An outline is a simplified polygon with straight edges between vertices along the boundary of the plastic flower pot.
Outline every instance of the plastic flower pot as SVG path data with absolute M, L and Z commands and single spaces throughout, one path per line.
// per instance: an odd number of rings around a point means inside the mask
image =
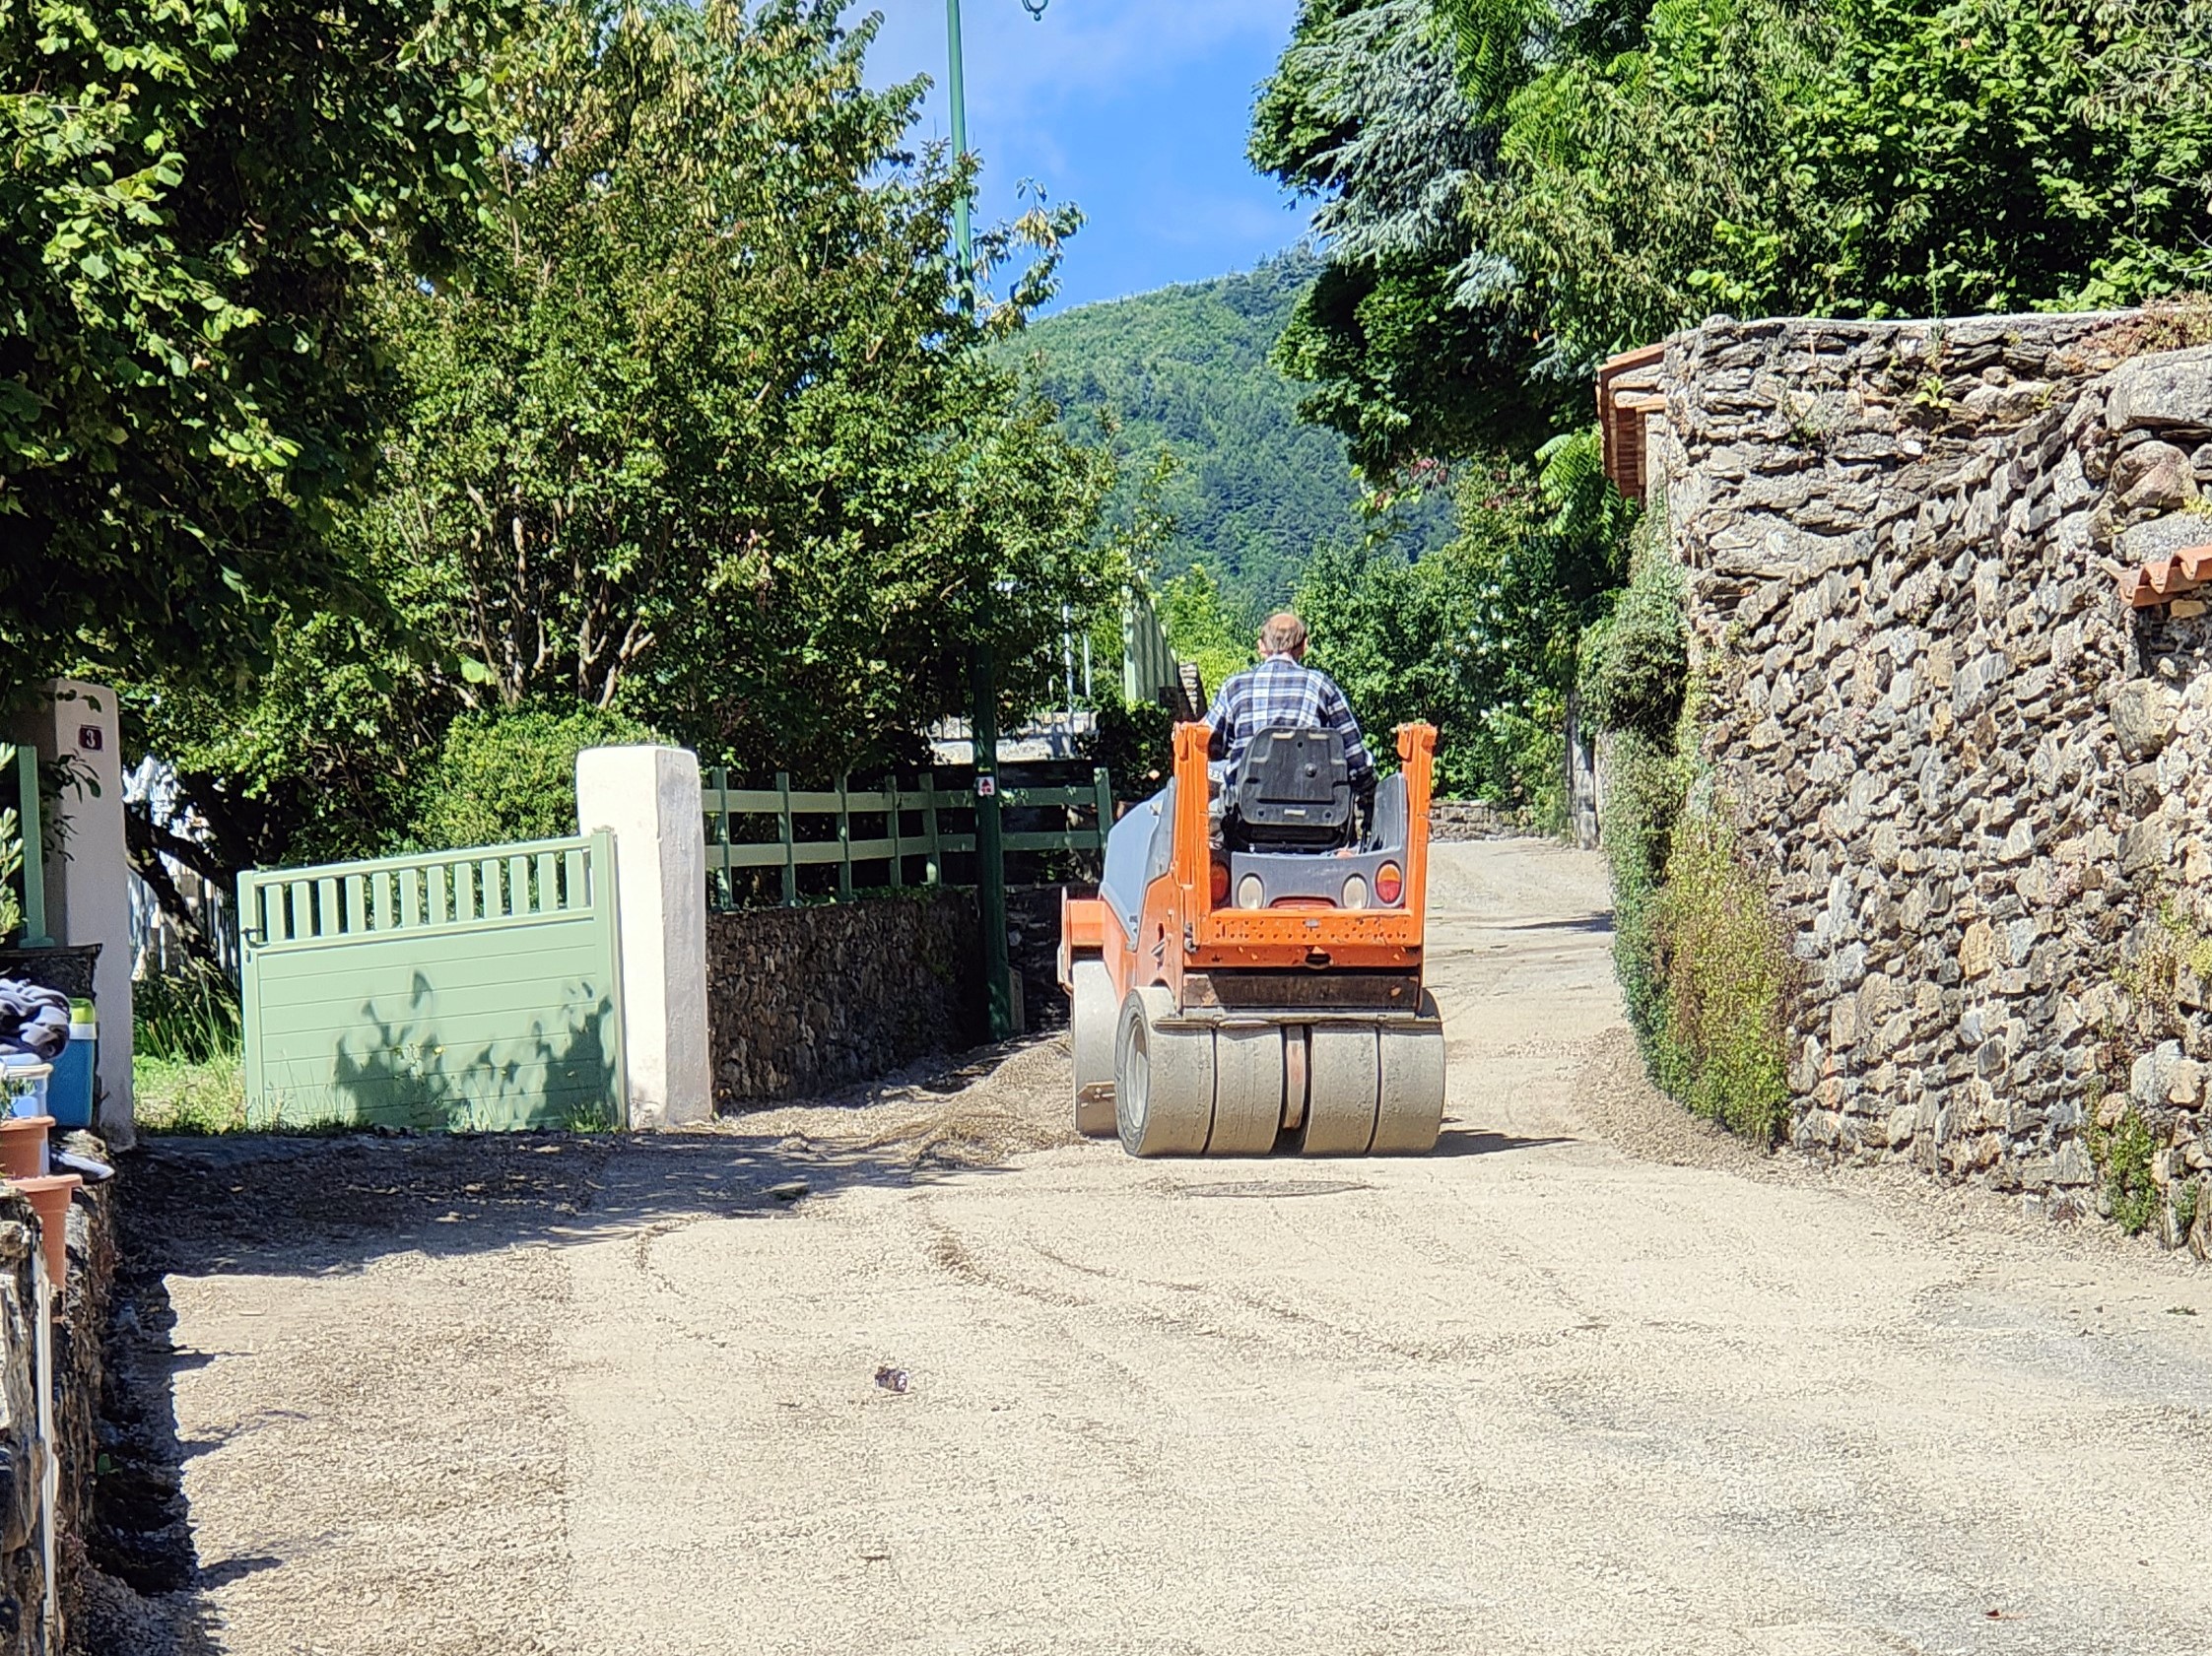
M 44 1176 L 48 1173 L 47 1152 L 49 1133 L 54 1124 L 53 1117 L 39 1115 L 0 1117 L 0 1175 L 14 1180 Z
M 38 1219 L 41 1251 L 48 1279 L 57 1298 L 62 1292 L 67 1278 L 66 1227 L 69 1204 L 83 1180 L 80 1175 L 74 1173 L 13 1179 L 14 1188 L 29 1201 Z

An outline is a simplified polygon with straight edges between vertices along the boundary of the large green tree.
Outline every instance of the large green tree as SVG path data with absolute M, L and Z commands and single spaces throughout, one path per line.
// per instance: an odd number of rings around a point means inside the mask
M 980 237 L 980 272 L 961 273 L 946 258 L 949 217 L 970 178 L 938 153 L 906 152 L 922 88 L 867 89 L 861 60 L 873 25 L 842 33 L 834 4 L 777 0 L 751 13 L 731 0 L 546 8 L 509 66 L 489 238 L 473 285 L 453 292 L 390 288 L 383 312 L 411 396 L 389 455 L 389 484 L 363 525 L 378 564 L 428 572 L 418 603 L 460 647 L 462 699 L 516 704 L 553 696 L 625 708 L 741 763 L 810 770 L 875 758 L 962 700 L 972 645 L 996 644 L 1016 702 L 1038 688 L 1060 629 L 1060 603 L 1095 598 L 1088 536 L 1106 472 L 983 352 L 1048 293 L 1055 248 L 1074 216 L 1040 213 Z M 965 312 L 960 294 L 1027 239 L 1038 253 L 1001 303 Z
M 622 729 L 649 728 L 744 768 L 825 777 L 912 757 L 929 722 L 965 705 L 973 647 L 995 645 L 1008 707 L 1032 705 L 1053 676 L 1065 603 L 1084 614 L 1104 593 L 1112 557 L 1091 535 L 1111 463 L 1070 439 L 989 350 L 1044 298 L 1071 215 L 1037 215 L 978 236 L 978 269 L 959 272 L 947 254 L 953 205 L 969 180 L 942 152 L 907 149 L 921 88 L 870 91 L 861 74 L 869 28 L 845 33 L 832 4 L 545 1 L 498 60 L 493 120 L 498 149 L 480 228 L 464 244 L 466 281 L 386 283 L 372 307 L 401 393 L 375 492 L 333 530 L 376 584 L 381 610 L 284 623 L 272 630 L 275 659 L 241 704 L 165 687 L 133 699 L 149 747 L 175 762 L 225 863 L 317 858 L 439 833 L 422 791 L 455 772 L 448 725 L 472 742 L 503 716 L 570 736 L 578 706 Z M 983 294 L 973 315 L 961 303 L 968 279 Z
M 1718 311 L 1884 316 L 2131 302 L 2212 282 L 2212 7 L 2190 0 L 1305 0 L 1294 36 L 1254 112 L 1253 160 L 1313 200 L 1329 258 L 1285 341 L 1281 361 L 1310 386 L 1307 411 L 1347 433 L 1361 462 L 1378 481 L 1501 444 L 1521 453 L 1583 412 L 1588 372 L 1600 358 Z
M 367 280 L 384 270 L 429 275 L 446 268 L 472 213 L 483 162 L 484 53 L 503 22 L 504 0 L 0 0 L 0 699 L 63 666 L 221 677 L 260 654 L 269 618 L 289 606 L 314 607 L 348 584 L 345 559 L 322 534 L 325 505 L 359 486 L 374 456 L 380 368 L 357 302 Z

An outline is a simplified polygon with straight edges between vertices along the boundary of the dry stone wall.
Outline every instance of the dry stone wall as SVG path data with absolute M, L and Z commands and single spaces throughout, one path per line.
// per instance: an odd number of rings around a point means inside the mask
M 1906 1158 L 1943 1176 L 1983 1178 L 2057 1216 L 2113 1204 L 2110 1165 L 2139 1126 L 2160 1227 L 2204 1249 L 2212 1203 L 2194 1199 L 2212 1158 L 2203 1109 L 2212 1022 L 2212 633 L 2199 604 L 2131 612 L 2116 596 L 2118 567 L 2212 539 L 2212 350 L 2167 350 L 2173 322 L 2129 313 L 1892 324 L 1715 320 L 1667 344 L 1665 412 L 1648 420 L 1654 495 L 1683 566 L 1705 782 L 1737 821 L 1790 941 L 1799 976 L 1786 1018 L 1793 1140 L 1804 1149 L 1853 1158 Z
M 30 1204 L 11 1192 L 0 1194 L 0 1654 L 26 1656 L 62 1648 L 47 1641 L 44 1621 L 45 1575 L 39 1519 L 42 1455 L 38 1443 L 35 1358 L 37 1231 Z M 51 1449 L 59 1468 L 56 1518 L 57 1590 L 65 1638 L 82 1612 L 88 1539 L 93 1537 L 103 1373 L 102 1350 L 116 1261 L 110 1188 L 104 1186 L 78 1194 L 67 1218 L 68 1285 L 53 1331 L 54 1428 Z M 100 1142 L 80 1133 L 69 1137 L 71 1146 L 99 1157 L 107 1154 Z
M 960 1049 L 979 1039 L 983 1013 L 977 973 L 977 917 L 971 893 L 943 890 L 901 898 L 713 913 L 707 916 L 708 1019 L 717 1107 L 796 1096 L 880 1076 L 928 1053 Z

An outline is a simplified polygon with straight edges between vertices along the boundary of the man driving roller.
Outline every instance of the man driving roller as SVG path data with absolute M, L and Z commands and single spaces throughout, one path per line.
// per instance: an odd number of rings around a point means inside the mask
M 1341 690 L 1326 673 L 1303 665 L 1309 633 L 1298 615 L 1280 611 L 1267 619 L 1258 636 L 1259 664 L 1231 677 L 1222 687 L 1208 712 L 1211 757 L 1227 760 L 1227 775 L 1234 780 L 1255 736 L 1267 729 L 1330 729 L 1342 736 L 1352 793 L 1365 809 L 1374 793 L 1376 777 L 1356 717 Z

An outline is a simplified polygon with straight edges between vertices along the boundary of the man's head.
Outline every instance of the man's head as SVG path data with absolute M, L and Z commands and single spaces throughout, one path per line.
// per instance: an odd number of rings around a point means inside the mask
M 1264 656 L 1286 655 L 1295 660 L 1302 660 L 1308 643 L 1307 629 L 1299 617 L 1292 612 L 1279 612 L 1270 616 L 1263 625 L 1258 639 L 1259 652 Z

